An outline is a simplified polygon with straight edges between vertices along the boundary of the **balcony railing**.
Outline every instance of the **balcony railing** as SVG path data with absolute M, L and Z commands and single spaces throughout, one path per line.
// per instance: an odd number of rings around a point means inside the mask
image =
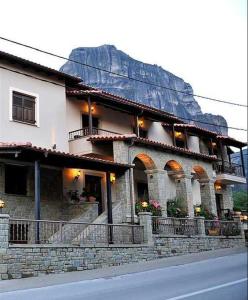
M 80 222 L 53 221 L 47 220 L 12 219 L 10 218 L 9 235 L 9 242 L 13 244 L 33 244 L 37 242 L 41 244 L 71 244 L 80 245 L 117 244 L 140 244 L 144 243 L 144 227 L 139 225 L 113 224 L 99 224 Z M 39 232 L 39 240 L 37 241 L 37 232 Z
M 88 136 L 90 135 L 90 131 L 89 127 L 85 127 L 83 128 L 69 132 L 69 141 L 77 139 Z M 93 126 L 91 135 L 122 135 L 122 134 L 115 132 L 103 129 L 98 128 Z
M 230 161 L 224 161 L 222 164 L 222 161 L 218 161 L 215 165 L 215 170 L 217 174 L 221 173 L 225 173 L 241 177 L 244 177 L 242 165 L 237 164 L 233 163 L 228 162 Z
M 239 226 L 239 222 L 235 221 L 230 221 L 210 220 L 206 220 L 204 221 L 205 225 L 205 231 L 206 235 L 213 236 L 236 236 L 241 234 L 241 230 Z
M 196 219 L 184 218 L 179 218 L 159 217 L 152 217 L 152 221 L 153 231 L 154 234 L 177 235 L 193 236 L 198 234 L 198 230 L 197 221 Z

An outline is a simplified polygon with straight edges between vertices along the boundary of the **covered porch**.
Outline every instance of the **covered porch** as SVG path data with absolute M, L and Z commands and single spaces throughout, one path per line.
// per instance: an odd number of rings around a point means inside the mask
M 1 213 L 8 213 L 12 219 L 20 219 L 33 220 L 31 227 L 35 230 L 35 241 L 39 243 L 40 237 L 39 229 L 42 223 L 37 224 L 37 220 L 56 220 L 59 222 L 92 223 L 98 218 L 100 218 L 99 223 L 111 224 L 115 222 L 115 217 L 113 211 L 113 207 L 121 200 L 118 194 L 115 190 L 115 181 L 129 170 L 130 166 L 126 164 L 117 163 L 97 158 L 73 155 L 56 151 L 36 147 L 29 144 L 6 144 L 2 143 L 0 146 L 0 198 L 6 203 Z M 19 225 L 17 221 L 12 226 L 21 228 L 15 231 L 23 231 L 23 225 Z M 51 230 L 57 229 L 57 223 L 50 224 Z

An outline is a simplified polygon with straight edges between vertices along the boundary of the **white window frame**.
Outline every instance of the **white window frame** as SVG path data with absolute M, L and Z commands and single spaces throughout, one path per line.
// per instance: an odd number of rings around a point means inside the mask
M 40 127 L 39 110 L 39 95 L 35 93 L 17 88 L 13 87 L 10 87 L 9 96 L 9 121 L 20 123 L 33 126 Z M 17 121 L 13 119 L 13 114 L 12 116 L 13 110 L 12 112 L 13 100 L 13 92 L 18 92 L 25 95 L 30 96 L 35 98 L 35 124 L 31 124 L 26 122 Z

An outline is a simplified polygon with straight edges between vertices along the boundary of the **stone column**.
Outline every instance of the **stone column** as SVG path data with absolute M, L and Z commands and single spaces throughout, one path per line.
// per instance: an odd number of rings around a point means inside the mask
M 167 209 L 166 190 L 166 171 L 164 170 L 154 169 L 156 170 L 146 170 L 145 173 L 147 174 L 148 186 L 149 200 L 156 200 L 161 204 L 162 208 L 163 216 L 167 216 Z
M 216 199 L 215 195 L 214 180 L 206 180 L 204 181 L 200 181 L 201 200 L 202 205 L 206 207 L 208 210 L 216 216 L 217 216 Z
M 7 249 L 8 249 L 9 241 L 9 236 L 8 238 L 9 230 L 9 215 L 0 213 L 0 255 L 6 253 Z
M 241 216 L 233 216 L 233 220 L 238 223 L 238 227 L 240 230 L 240 234 L 242 238 L 245 238 L 244 229 L 241 222 L 240 217 Z
M 4 263 L 3 256 L 6 255 L 9 244 L 9 239 L 8 235 L 9 229 L 9 215 L 0 213 L 0 280 L 4 279 L 8 279 L 7 268 L 7 263 Z
M 144 242 L 148 244 L 149 245 L 153 245 L 153 241 L 152 226 L 152 213 L 148 212 L 140 212 L 139 215 L 140 225 L 143 226 L 144 226 Z
M 204 224 L 205 218 L 203 217 L 195 217 L 195 219 L 197 223 L 198 235 L 201 236 L 205 236 L 205 222 Z
M 190 217 L 194 217 L 193 197 L 192 188 L 192 182 L 191 184 L 192 175 L 190 174 L 185 174 L 182 178 L 176 179 L 176 196 L 185 200 L 186 203 L 185 203 L 189 218 Z
M 128 169 L 124 174 L 116 177 L 115 187 L 116 199 L 117 203 L 119 200 L 121 203 L 121 211 L 122 215 L 121 218 L 123 222 L 131 222 L 131 210 L 132 212 L 131 205 L 131 193 L 134 189 L 134 187 L 131 188 L 130 184 L 129 171 Z M 135 211 L 134 202 L 133 204 L 133 209 L 135 213 Z M 135 183 L 131 182 L 132 186 L 133 185 Z M 119 215 L 118 218 L 119 220 Z

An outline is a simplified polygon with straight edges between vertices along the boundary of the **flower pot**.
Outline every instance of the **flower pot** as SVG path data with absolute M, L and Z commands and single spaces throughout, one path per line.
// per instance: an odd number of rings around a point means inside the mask
M 90 203 L 91 202 L 95 202 L 96 201 L 96 197 L 92 196 L 90 196 L 88 198 Z
M 212 229 L 208 229 L 208 235 L 211 236 L 218 236 L 220 233 L 220 229 L 219 228 L 216 228 Z

